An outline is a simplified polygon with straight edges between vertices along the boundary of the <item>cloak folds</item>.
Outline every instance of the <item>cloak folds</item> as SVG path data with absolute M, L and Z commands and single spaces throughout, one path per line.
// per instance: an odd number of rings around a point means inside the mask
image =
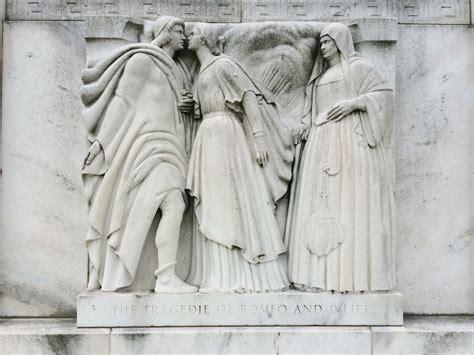
M 91 271 L 96 271 L 103 291 L 114 290 L 128 286 L 133 282 L 147 232 L 143 232 L 128 219 L 130 211 L 143 205 L 143 201 L 136 199 L 138 191 L 147 182 L 148 177 L 153 176 L 152 193 L 158 207 L 169 191 L 177 189 L 184 193 L 184 179 L 186 172 L 185 136 L 183 119 L 176 108 L 180 90 L 184 87 L 183 80 L 175 63 L 161 48 L 148 44 L 132 44 L 121 48 L 82 73 L 83 86 L 81 92 L 83 102 L 86 108 L 83 113 L 90 143 L 97 141 L 100 145 L 101 149 L 90 165 L 84 165 L 82 175 L 89 204 L 89 228 L 86 238 L 90 261 Z M 148 101 L 146 105 L 136 104 L 130 83 L 139 79 L 128 77 L 128 84 L 120 85 L 125 75 L 127 63 L 136 54 L 145 55 L 152 60 L 153 71 L 165 78 L 160 83 L 159 89 L 163 94 L 168 93 L 172 99 L 167 110 L 157 101 Z M 121 249 L 124 245 L 128 246 L 126 251 Z M 104 268 L 105 264 L 114 266 L 109 268 Z

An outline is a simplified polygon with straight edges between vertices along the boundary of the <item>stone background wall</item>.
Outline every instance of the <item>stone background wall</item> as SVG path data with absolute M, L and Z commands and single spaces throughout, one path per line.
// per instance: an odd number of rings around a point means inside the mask
M 405 312 L 413 314 L 474 314 L 472 242 L 473 234 L 473 154 L 474 33 L 472 25 L 472 4 L 467 1 L 338 1 L 336 5 L 328 1 L 214 1 L 110 0 L 47 1 L 18 0 L 6 2 L 6 20 L 3 24 L 3 134 L 2 151 L 4 175 L 2 179 L 3 196 L 2 203 L 3 218 L 2 245 L 0 253 L 3 295 L 0 301 L 0 316 L 51 317 L 75 316 L 76 294 L 86 287 L 87 257 L 83 240 L 87 223 L 86 205 L 78 172 L 85 152 L 79 95 L 80 73 L 86 62 L 86 37 L 97 19 L 126 24 L 128 19 L 137 22 L 144 17 L 155 18 L 159 12 L 183 16 L 187 21 L 244 22 L 282 19 L 311 21 L 342 20 L 358 17 L 396 17 L 398 21 L 396 80 L 397 97 L 396 134 L 396 196 L 398 207 L 398 247 L 397 266 L 398 290 L 404 294 Z M 117 26 L 117 39 L 122 35 L 123 26 Z M 220 16 L 208 17 L 215 10 Z

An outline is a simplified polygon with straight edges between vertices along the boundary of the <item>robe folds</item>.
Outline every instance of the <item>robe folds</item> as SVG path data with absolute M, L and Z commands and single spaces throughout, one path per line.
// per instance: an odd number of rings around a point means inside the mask
M 301 148 L 302 152 L 294 169 L 295 173 L 285 239 L 289 246 L 289 278 L 297 287 L 345 292 L 370 291 L 386 291 L 395 288 L 394 264 L 395 260 L 395 228 L 393 188 L 384 145 L 384 136 L 391 122 L 393 103 L 393 91 L 380 76 L 371 62 L 354 52 L 350 31 L 341 34 L 339 30 L 340 24 L 332 24 L 333 30 L 326 32 L 337 44 L 341 57 L 341 65 L 333 69 L 331 80 L 324 79 L 325 65 L 317 62 L 307 88 L 304 122 L 311 126 L 308 138 Z M 327 120 L 327 112 L 336 104 L 345 100 L 356 100 L 365 110 L 355 111 L 336 122 Z
M 158 207 L 169 192 L 176 189 L 184 192 L 187 161 L 185 150 L 185 133 L 183 119 L 177 109 L 177 102 L 184 83 L 177 66 L 170 56 L 159 47 L 148 44 L 132 44 L 121 48 L 82 72 L 83 85 L 81 93 L 85 109 L 83 113 L 90 143 L 99 142 L 101 149 L 90 165 L 84 165 L 82 175 L 89 204 L 89 227 L 86 239 L 91 269 L 98 271 L 100 283 L 103 291 L 111 291 L 128 286 L 133 282 L 148 230 L 129 218 L 133 211 L 155 215 L 158 210 L 146 211 L 147 205 L 154 209 Z M 165 102 L 152 98 L 142 102 L 141 98 L 146 97 L 139 78 L 134 75 L 133 61 L 136 69 L 138 57 L 147 64 L 151 75 L 160 79 L 156 87 L 158 96 L 169 97 L 171 101 Z M 145 199 L 153 199 L 153 203 L 146 203 Z
M 219 292 L 257 292 L 285 289 L 288 285 L 286 265 L 278 255 L 287 252 L 274 215 L 275 203 L 285 194 L 291 175 L 291 166 L 293 155 L 290 132 L 284 125 L 272 103 L 266 100 L 260 90 L 241 67 L 229 57 L 221 56 L 214 59 L 200 71 L 195 83 L 194 97 L 197 102 L 197 115 L 202 119 L 193 145 L 186 187 L 193 196 L 196 222 L 191 271 L 187 281 L 201 287 L 208 287 Z M 260 120 L 268 142 L 269 164 L 263 168 L 258 165 L 253 155 L 252 135 L 242 103 L 247 92 L 253 92 L 260 101 Z

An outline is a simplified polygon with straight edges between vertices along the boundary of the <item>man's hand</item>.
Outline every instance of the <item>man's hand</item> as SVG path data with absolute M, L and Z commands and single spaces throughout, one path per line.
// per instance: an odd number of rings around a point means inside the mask
M 183 113 L 188 114 L 193 113 L 194 109 L 194 102 L 193 98 L 192 93 L 186 90 L 181 90 L 180 95 L 181 93 L 181 100 L 178 104 L 178 110 Z
M 354 100 L 345 100 L 340 102 L 334 106 L 328 111 L 327 118 L 332 121 L 337 122 L 357 109 Z
M 101 149 L 100 143 L 97 140 L 93 142 L 88 151 L 88 154 L 85 160 L 85 165 L 90 165 Z
M 301 141 L 306 140 L 309 134 L 310 129 L 310 125 L 305 124 L 303 124 L 298 127 L 298 128 L 293 129 L 292 132 L 293 141 L 294 145 L 301 143 Z
M 255 154 L 255 158 L 257 162 L 260 166 L 265 167 L 268 162 L 269 157 L 268 155 L 268 151 L 266 146 L 265 137 L 261 135 L 257 137 L 254 137 L 255 146 L 254 147 Z

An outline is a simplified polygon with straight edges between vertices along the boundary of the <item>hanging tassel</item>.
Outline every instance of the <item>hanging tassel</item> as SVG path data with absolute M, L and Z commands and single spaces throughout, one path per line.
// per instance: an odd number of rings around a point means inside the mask
M 321 201 L 318 208 L 316 210 L 310 217 L 305 228 L 305 246 L 311 253 L 321 257 L 328 255 L 333 250 L 337 248 L 345 239 L 343 227 L 337 218 L 335 218 L 328 205 L 328 185 L 327 181 L 329 176 L 328 169 L 325 169 L 325 186 L 323 191 L 321 194 Z

